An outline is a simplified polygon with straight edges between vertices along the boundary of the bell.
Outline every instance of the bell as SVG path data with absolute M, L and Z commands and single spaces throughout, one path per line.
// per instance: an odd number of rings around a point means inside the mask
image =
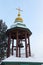
M 14 50 L 16 50 L 16 46 L 14 46 Z
M 23 48 L 23 46 L 24 48 L 23 43 L 19 43 L 18 46 L 18 47 Z

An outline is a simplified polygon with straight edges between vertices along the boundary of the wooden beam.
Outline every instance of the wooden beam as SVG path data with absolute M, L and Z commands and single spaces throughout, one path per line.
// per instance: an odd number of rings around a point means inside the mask
M 14 39 L 12 39 L 12 56 L 13 54 L 13 49 L 14 43 Z
M 28 57 L 27 50 L 27 31 L 25 34 L 25 47 L 26 57 Z
M 31 56 L 31 52 L 30 45 L 30 40 L 28 36 L 28 40 L 29 50 L 29 56 Z
M 18 32 L 17 30 L 16 37 L 16 57 L 18 57 Z
M 19 46 L 19 57 L 21 57 L 21 52 L 20 54 L 21 51 L 20 50 L 21 48 Z
M 10 55 L 10 42 L 11 42 L 10 38 L 11 38 L 9 34 L 8 38 L 8 42 L 7 53 L 7 57 L 11 56 Z
M 21 57 L 21 49 L 20 51 L 21 48 L 19 46 L 19 57 Z M 18 44 L 20 44 L 20 40 L 19 38 Z

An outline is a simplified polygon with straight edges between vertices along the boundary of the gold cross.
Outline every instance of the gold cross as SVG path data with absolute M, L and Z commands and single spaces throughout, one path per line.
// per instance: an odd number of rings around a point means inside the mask
M 17 9 L 19 14 L 21 10 L 22 11 L 24 11 L 19 8 L 16 8 L 16 11 Z

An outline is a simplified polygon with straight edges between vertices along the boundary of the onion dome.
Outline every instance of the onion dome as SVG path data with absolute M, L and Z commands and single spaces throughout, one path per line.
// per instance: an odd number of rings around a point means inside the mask
M 16 19 L 15 19 L 14 23 L 11 27 L 11 28 L 16 27 L 27 28 L 26 26 L 23 22 L 23 20 L 21 16 L 20 11 L 23 11 L 20 9 L 16 9 L 18 10 L 18 14 Z
M 15 22 L 23 22 L 23 20 L 21 16 L 20 11 L 18 12 L 18 16 L 15 20 Z

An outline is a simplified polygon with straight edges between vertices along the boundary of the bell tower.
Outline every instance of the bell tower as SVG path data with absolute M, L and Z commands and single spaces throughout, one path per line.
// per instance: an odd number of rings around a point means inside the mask
M 21 57 L 21 48 L 23 48 L 24 46 L 23 45 L 25 43 L 25 49 L 24 50 L 25 50 L 25 57 L 28 57 L 31 56 L 31 49 L 30 49 L 30 36 L 31 36 L 32 32 L 30 31 L 30 29 L 27 28 L 27 26 L 23 23 L 23 18 L 21 17 L 20 11 L 22 11 L 21 9 L 18 8 L 17 10 L 18 10 L 18 15 L 17 18 L 15 19 L 14 25 L 13 24 L 11 28 L 7 30 L 6 34 L 7 34 L 8 37 L 8 48 L 7 48 L 7 57 L 9 57 L 10 56 L 10 43 L 11 43 L 11 41 L 12 41 L 12 55 L 14 55 L 13 51 L 14 52 L 13 48 L 16 47 L 16 57 Z M 16 46 L 14 46 L 15 43 L 14 43 L 14 40 L 16 40 Z M 23 43 L 24 40 L 24 43 Z M 12 40 L 11 40 L 12 39 Z

